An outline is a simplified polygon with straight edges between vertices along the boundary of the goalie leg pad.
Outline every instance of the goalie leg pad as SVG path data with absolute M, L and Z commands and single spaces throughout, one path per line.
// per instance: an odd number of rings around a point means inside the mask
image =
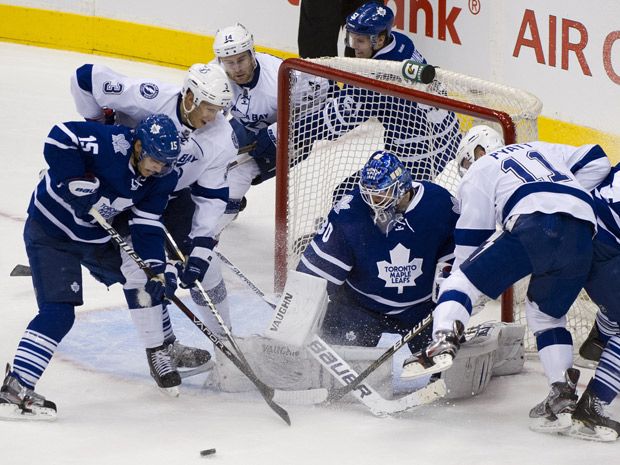
M 279 342 L 297 347 L 303 347 L 316 331 L 319 326 L 327 307 L 328 300 L 326 288 L 328 284 L 326 280 L 303 273 L 290 270 L 288 276 L 287 282 L 281 298 L 263 335 Z
M 447 398 L 454 399 L 477 395 L 485 390 L 492 376 L 505 375 L 518 373 L 523 369 L 524 359 L 523 339 L 525 332 L 524 326 L 512 323 L 488 322 L 468 329 L 465 335 L 467 340 L 462 345 L 452 365 L 442 377 L 446 383 L 448 391 Z

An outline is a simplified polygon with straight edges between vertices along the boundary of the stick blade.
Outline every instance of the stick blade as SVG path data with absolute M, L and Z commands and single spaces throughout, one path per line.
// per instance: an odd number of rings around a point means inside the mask
M 17 276 L 31 276 L 31 270 L 29 266 L 25 265 L 17 264 L 10 273 L 11 278 L 12 277 Z

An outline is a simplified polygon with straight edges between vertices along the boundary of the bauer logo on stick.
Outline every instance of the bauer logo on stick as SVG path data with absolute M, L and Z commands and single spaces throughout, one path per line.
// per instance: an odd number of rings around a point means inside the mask
M 434 80 L 435 76 L 435 69 L 432 65 L 428 65 L 421 63 L 416 62 L 412 60 L 405 60 L 403 63 L 402 74 L 403 78 L 408 81 L 415 82 L 420 82 L 426 84 L 430 83 Z

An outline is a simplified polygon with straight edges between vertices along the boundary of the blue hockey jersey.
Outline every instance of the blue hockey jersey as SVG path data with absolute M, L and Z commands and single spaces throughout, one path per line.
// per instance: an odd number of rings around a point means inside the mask
M 396 31 L 391 31 L 391 40 L 385 47 L 375 53 L 373 59 L 396 61 L 400 61 L 412 59 L 417 62 L 426 64 L 427 62 L 420 52 L 416 49 L 412 40 L 404 34 Z
M 453 234 L 458 216 L 454 198 L 444 188 L 428 182 L 414 183 L 416 193 L 399 223 L 386 236 L 374 222 L 370 208 L 363 200 L 357 188 L 342 198 L 330 212 L 326 221 L 304 253 L 298 267 L 299 271 L 325 278 L 328 282 L 328 292 L 332 292 L 336 286 L 344 285 L 353 290 L 360 304 L 379 313 L 396 314 L 412 309 L 431 298 L 437 263 L 453 259 L 454 242 Z
M 301 114 L 295 121 L 294 134 L 307 134 L 311 140 L 332 140 L 337 139 L 373 117 L 384 127 L 384 148 L 397 155 L 410 171 L 416 180 L 433 180 L 455 156 L 461 137 L 458 120 L 455 113 L 356 86 L 344 85 L 341 89 L 336 86 L 331 86 L 329 95 L 320 110 Z M 379 60 L 400 61 L 411 59 L 426 64 L 425 58 L 416 50 L 412 41 L 401 33 L 393 32 L 393 41 L 374 55 L 373 59 Z M 304 148 L 309 149 L 312 144 L 306 144 Z M 309 153 L 302 153 L 305 158 Z
M 612 168 L 608 175 L 592 192 L 597 220 L 598 226 L 597 239 L 615 247 L 620 247 L 620 163 Z
M 129 225 L 134 248 L 140 257 L 146 261 L 164 261 L 164 235 L 160 217 L 177 182 L 177 173 L 173 172 L 163 177 L 144 177 L 132 167 L 131 161 L 133 134 L 131 129 L 123 126 L 108 126 L 91 122 L 68 122 L 55 125 L 45 140 L 44 155 L 49 167 L 34 191 L 27 212 L 44 226 L 49 235 L 60 237 L 68 237 L 73 240 L 88 243 L 105 243 L 111 238 L 95 221 L 87 222 L 75 216 L 72 208 L 59 196 L 59 186 L 71 179 L 92 175 L 99 179 L 102 198 L 100 213 L 108 219 L 123 211 L 131 208 Z

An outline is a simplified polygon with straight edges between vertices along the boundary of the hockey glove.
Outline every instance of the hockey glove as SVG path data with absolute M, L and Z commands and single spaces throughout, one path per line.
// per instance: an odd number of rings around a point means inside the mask
M 444 263 L 440 265 L 439 269 L 436 274 L 433 286 L 432 299 L 433 302 L 436 303 L 438 302 L 440 291 L 441 286 L 445 280 L 449 277 L 451 272 L 452 266 Z
M 148 280 L 145 286 L 145 291 L 150 295 L 153 302 L 161 302 L 164 297 L 171 299 L 173 296 L 178 286 L 177 275 L 177 269 L 174 263 L 167 263 L 163 273 L 159 273 L 152 278 Z
M 266 127 L 259 131 L 256 138 L 256 146 L 253 150 L 249 152 L 249 155 L 256 159 L 264 159 L 268 160 L 275 165 L 276 153 L 276 137 L 271 127 Z
M 194 246 L 192 252 L 185 265 L 179 273 L 179 277 L 182 288 L 191 288 L 195 286 L 196 281 L 202 281 L 213 259 L 214 255 L 213 248 L 217 243 L 214 239 L 206 237 L 195 238 L 193 242 Z
M 116 121 L 116 113 L 114 109 L 106 107 L 104 107 L 100 110 L 102 111 L 100 116 L 96 118 L 86 118 L 85 117 L 86 121 L 97 122 L 101 123 L 105 125 L 114 125 Z
M 74 211 L 77 217 L 85 221 L 92 221 L 93 218 L 88 214 L 91 208 L 101 197 L 99 191 L 100 181 L 95 177 L 85 177 L 81 178 L 70 179 L 58 185 L 58 190 L 60 195 L 71 207 Z

